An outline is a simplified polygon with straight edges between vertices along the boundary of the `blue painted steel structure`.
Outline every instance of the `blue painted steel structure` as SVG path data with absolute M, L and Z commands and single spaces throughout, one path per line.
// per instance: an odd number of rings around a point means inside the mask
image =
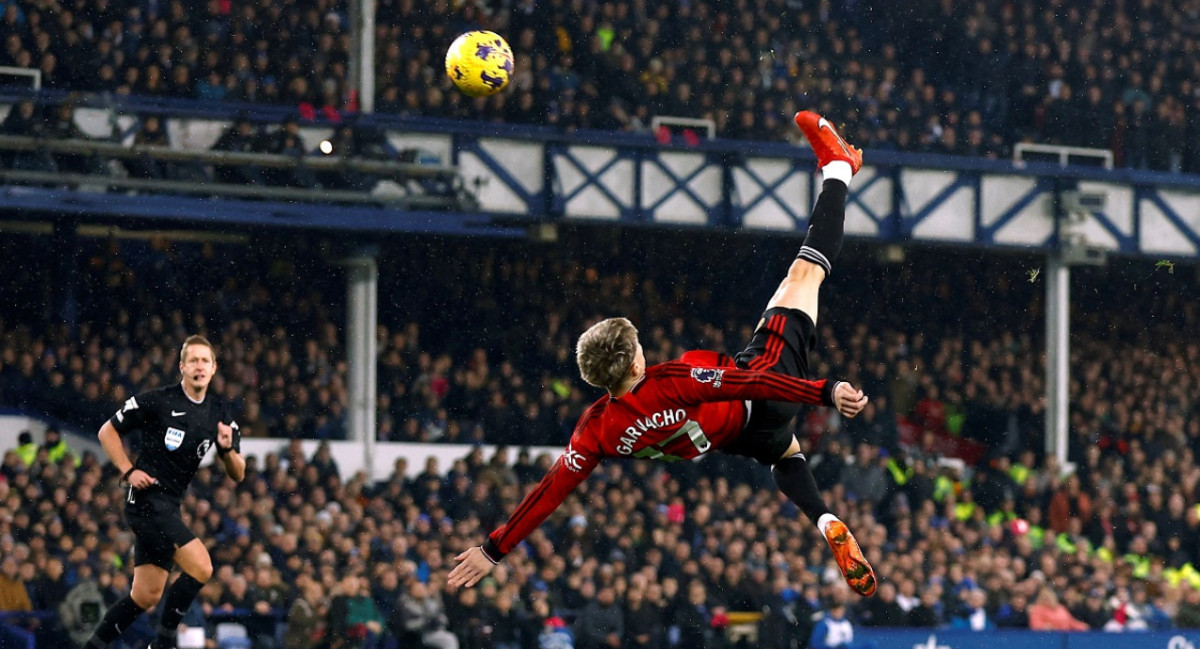
M 267 202 L 127 196 L 22 187 L 0 191 L 0 208 L 10 213 L 54 213 L 100 218 L 182 219 L 200 226 L 216 222 L 263 226 L 498 235 L 522 234 L 521 223 L 581 220 L 698 228 L 803 231 L 818 186 L 811 152 L 789 144 L 715 140 L 689 146 L 680 141 L 663 146 L 647 135 L 586 132 L 565 133 L 546 128 L 364 114 L 355 123 L 383 130 L 394 148 L 420 148 L 431 157 L 457 165 L 482 202 L 479 213 L 407 212 L 371 207 L 350 208 Z M 1066 246 L 1082 246 L 1120 254 L 1190 259 L 1200 256 L 1200 176 L 1061 166 L 868 150 L 865 165 L 851 188 L 847 216 L 847 234 L 889 243 L 925 242 L 1047 251 Z M 288 108 L 140 98 L 90 99 L 75 104 L 109 116 L 160 114 L 181 130 L 218 132 L 237 114 L 265 123 L 278 123 L 291 112 Z M 310 143 L 332 132 L 330 123 L 305 124 Z M 1088 209 L 1069 209 L 1077 193 L 1093 198 Z M 42 102 L 59 101 L 54 95 L 42 95 Z M 0 97 L 0 104 L 12 103 L 16 97 Z

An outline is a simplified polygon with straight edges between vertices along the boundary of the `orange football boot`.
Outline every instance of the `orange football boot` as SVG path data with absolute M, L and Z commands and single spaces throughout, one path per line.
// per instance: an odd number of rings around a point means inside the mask
M 877 583 L 874 571 L 862 552 L 858 543 L 843 521 L 835 519 L 826 526 L 824 533 L 846 582 L 855 592 L 864 597 L 872 595 L 876 591 Z
M 818 160 L 818 168 L 823 167 L 830 162 L 840 160 L 849 163 L 854 174 L 862 167 L 862 151 L 846 143 L 828 120 L 812 111 L 803 111 L 795 114 L 795 121 L 809 142 Z

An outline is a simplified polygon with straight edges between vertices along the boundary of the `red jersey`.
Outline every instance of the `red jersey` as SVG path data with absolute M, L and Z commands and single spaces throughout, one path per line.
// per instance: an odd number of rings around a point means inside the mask
M 834 382 L 826 380 L 811 381 L 769 371 L 738 369 L 727 355 L 693 351 L 679 359 L 648 368 L 640 381 L 621 397 L 603 396 L 585 411 L 578 422 L 567 448 L 540 482 L 513 511 L 507 523 L 495 530 L 484 545 L 485 553 L 495 561 L 503 557 L 544 521 L 605 457 L 629 457 L 668 461 L 691 460 L 715 448 L 723 448 L 739 436 L 748 420 L 748 401 L 765 400 L 831 405 Z

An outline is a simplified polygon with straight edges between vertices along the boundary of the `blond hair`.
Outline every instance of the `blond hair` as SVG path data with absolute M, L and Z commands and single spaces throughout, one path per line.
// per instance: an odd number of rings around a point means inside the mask
M 182 363 L 186 355 L 187 348 L 192 345 L 201 345 L 209 348 L 215 362 L 216 358 L 215 349 L 211 343 L 204 337 L 199 335 L 191 335 L 186 338 L 181 347 L 180 354 L 180 362 Z
M 616 389 L 628 376 L 637 352 L 637 330 L 627 318 L 609 318 L 592 326 L 581 335 L 576 345 L 576 357 L 582 378 L 590 385 L 611 390 Z

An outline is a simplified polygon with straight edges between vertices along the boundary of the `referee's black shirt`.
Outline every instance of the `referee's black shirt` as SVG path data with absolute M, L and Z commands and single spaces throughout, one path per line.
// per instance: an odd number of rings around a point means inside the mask
M 139 394 L 127 400 L 124 405 L 110 420 L 114 428 L 123 436 L 138 429 L 142 434 L 135 466 L 157 480 L 157 484 L 146 491 L 163 493 L 177 503 L 181 500 L 205 456 L 216 444 L 219 421 L 230 425 L 233 430 L 233 449 L 240 452 L 240 433 L 237 423 L 233 420 L 229 403 L 217 396 L 210 393 L 198 404 L 185 393 L 182 384 L 173 384 Z

